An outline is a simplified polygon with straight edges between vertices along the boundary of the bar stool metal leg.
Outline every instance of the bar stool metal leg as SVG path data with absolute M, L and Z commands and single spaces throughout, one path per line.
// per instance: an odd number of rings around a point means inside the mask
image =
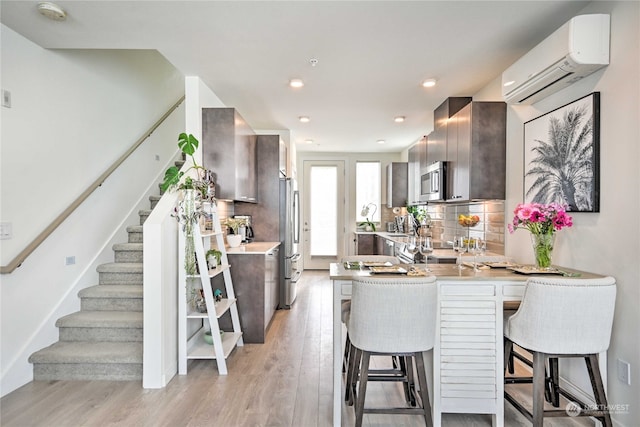
M 368 372 L 369 372 L 370 353 L 366 351 L 361 351 L 362 358 L 361 362 L 360 371 L 360 375 L 361 379 L 356 402 L 356 409 L 355 407 L 356 416 L 355 427 L 361 427 L 363 419 L 364 411 L 364 404 L 366 393 Z
M 549 377 L 547 381 L 548 392 L 548 396 L 547 401 L 551 403 L 554 407 L 558 408 L 560 403 L 559 398 L 559 379 L 558 362 L 558 358 L 552 357 L 548 359 L 549 371 Z
M 604 412 L 602 416 L 596 417 L 602 422 L 605 427 L 612 427 L 612 422 L 608 408 L 608 404 L 599 366 L 598 362 L 598 358 L 596 354 L 589 354 L 585 359 L 597 406 L 596 410 Z
M 427 382 L 426 377 L 426 371 L 423 356 L 424 358 L 424 353 L 416 353 L 415 355 L 418 379 L 419 383 L 421 400 L 422 400 L 422 405 L 424 412 L 425 422 L 427 427 L 433 427 L 432 414 L 430 402 Z
M 532 421 L 533 427 L 543 427 L 543 414 L 545 398 L 544 396 L 545 388 L 545 355 L 538 352 L 533 352 L 533 411 L 533 417 Z

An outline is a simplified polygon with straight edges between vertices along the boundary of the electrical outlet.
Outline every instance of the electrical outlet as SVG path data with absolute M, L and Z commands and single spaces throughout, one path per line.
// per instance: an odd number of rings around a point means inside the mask
M 4 222 L 0 224 L 0 240 L 5 240 L 12 239 L 12 223 Z
M 619 380 L 623 383 L 627 385 L 631 385 L 630 370 L 630 363 L 617 358 L 617 376 Z
M 65 265 L 74 265 L 76 262 L 75 256 L 69 256 L 65 257 Z
M 2 89 L 2 104 L 4 107 L 11 108 L 11 92 L 7 90 Z

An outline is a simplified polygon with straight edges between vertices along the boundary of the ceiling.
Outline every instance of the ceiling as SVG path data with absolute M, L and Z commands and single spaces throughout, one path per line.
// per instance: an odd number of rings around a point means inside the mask
M 44 48 L 155 49 L 185 75 L 198 75 L 227 106 L 236 108 L 255 130 L 289 130 L 291 143 L 297 143 L 297 151 L 399 152 L 433 129 L 432 111 L 448 96 L 471 96 L 497 78 L 504 69 L 582 9 L 589 2 L 575 1 L 180 1 L 56 1 L 69 14 L 63 23 L 50 20 L 36 12 L 37 1 L 1 1 L 1 22 Z M 293 78 L 303 79 L 305 86 L 298 89 L 289 88 L 288 81 Z M 435 87 L 423 88 L 420 83 L 429 77 L 438 80 Z M 404 123 L 394 123 L 394 116 L 406 116 Z M 309 116 L 310 123 L 300 123 L 299 116 Z

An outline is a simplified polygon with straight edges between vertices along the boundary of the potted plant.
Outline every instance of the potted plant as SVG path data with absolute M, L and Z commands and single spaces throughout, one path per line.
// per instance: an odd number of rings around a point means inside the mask
M 362 210 L 360 215 L 367 219 L 357 225 L 365 228 L 365 231 L 376 231 L 376 227 L 374 223 L 369 220 L 368 216 L 372 207 L 373 211 L 371 214 L 372 218 L 375 213 L 377 209 L 376 205 L 372 203 L 363 206 Z
M 194 156 L 195 152 L 199 145 L 199 141 L 191 134 L 181 133 L 178 138 L 178 146 L 184 155 L 191 158 L 192 165 L 186 171 L 182 171 L 175 165 L 168 168 L 165 172 L 163 183 L 161 185 L 161 189 L 163 192 L 176 189 L 181 190 L 194 189 L 202 190 L 203 182 L 199 181 L 195 181 L 190 177 L 185 178 L 184 182 L 180 182 L 185 173 L 194 168 L 199 174 L 201 170 L 206 174 L 206 169 L 198 164 Z
M 192 165 L 183 172 L 176 166 L 171 166 L 165 172 L 164 179 L 161 185 L 161 191 L 179 190 L 183 192 L 182 200 L 176 209 L 174 215 L 183 226 L 185 237 L 185 262 L 184 267 L 187 274 L 192 275 L 197 274 L 195 251 L 193 236 L 193 226 L 197 224 L 199 218 L 202 214 L 201 208 L 197 201 L 207 198 L 211 193 L 211 187 L 213 186 L 212 173 L 198 164 L 194 156 L 199 144 L 198 140 L 191 134 L 181 133 L 178 138 L 178 146 L 184 155 L 190 157 Z M 183 179 L 183 175 L 194 168 L 198 175 L 198 180 L 188 176 Z
M 218 267 L 217 266 L 221 264 L 221 257 L 222 253 L 219 250 L 215 249 L 211 249 L 206 252 L 206 259 L 210 269 L 214 269 Z
M 246 220 L 243 218 L 228 218 L 222 223 L 231 230 L 231 234 L 227 234 L 227 241 L 230 247 L 239 247 L 242 241 L 242 236 L 239 232 L 239 228 L 246 225 Z

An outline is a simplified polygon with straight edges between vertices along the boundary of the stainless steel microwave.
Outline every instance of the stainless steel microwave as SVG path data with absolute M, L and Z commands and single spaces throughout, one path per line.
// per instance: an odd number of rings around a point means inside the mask
M 420 184 L 420 201 L 442 201 L 446 200 L 446 193 L 445 195 L 446 188 L 447 162 L 438 161 L 428 165 L 421 177 Z

